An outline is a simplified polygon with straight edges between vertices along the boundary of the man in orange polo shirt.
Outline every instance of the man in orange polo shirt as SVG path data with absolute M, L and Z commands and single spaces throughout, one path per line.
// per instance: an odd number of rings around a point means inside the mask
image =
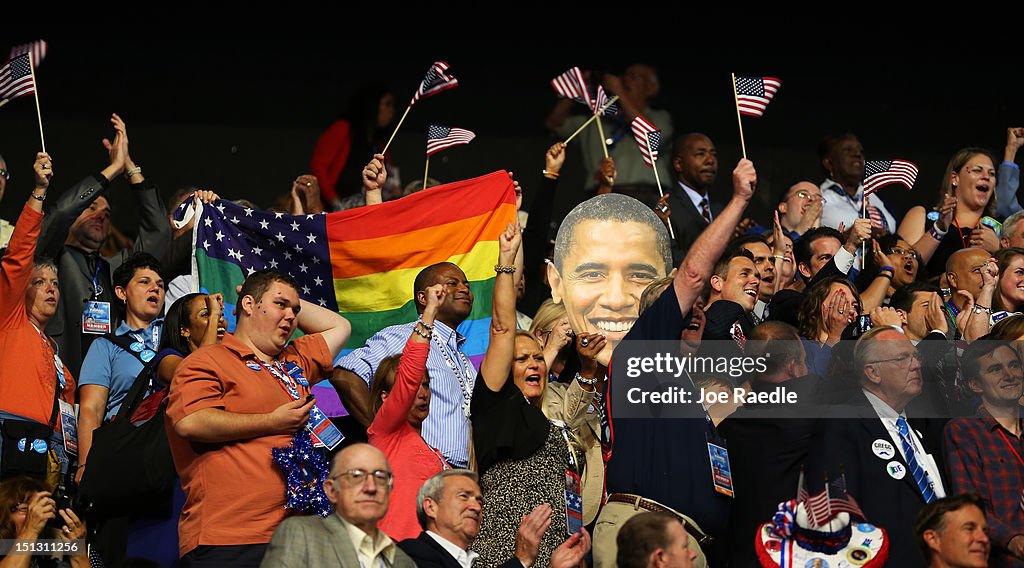
M 183 566 L 258 566 L 274 531 L 285 516 L 285 479 L 272 459 L 272 448 L 288 446 L 294 433 L 305 426 L 315 403 L 309 396 L 309 387 L 332 373 L 333 360 L 350 335 L 350 323 L 339 314 L 299 299 L 297 283 L 288 275 L 274 271 L 260 271 L 245 279 L 238 297 L 238 322 L 234 335 L 227 335 L 222 343 L 201 348 L 182 361 L 172 382 L 166 416 L 173 457 L 187 498 L 179 524 L 179 545 Z M 288 343 L 297 325 L 307 334 Z

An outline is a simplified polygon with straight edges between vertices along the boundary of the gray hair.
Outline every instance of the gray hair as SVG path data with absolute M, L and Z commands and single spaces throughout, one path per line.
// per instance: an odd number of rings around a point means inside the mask
M 666 275 L 672 268 L 672 256 L 668 232 L 660 218 L 640 201 L 626 195 L 610 193 L 596 196 L 581 203 L 571 210 L 561 223 L 556 236 L 554 251 L 554 265 L 560 274 L 562 270 L 562 263 L 572 248 L 575 228 L 579 223 L 590 220 L 602 221 L 634 222 L 649 226 L 655 233 L 657 251 L 664 261 Z M 616 239 L 616 235 L 609 235 L 609 239 Z
M 862 335 L 858 338 L 854 348 L 854 356 L 855 368 L 860 382 L 866 380 L 862 370 L 865 366 L 873 363 L 877 357 L 878 343 L 876 337 L 882 333 L 888 331 L 894 331 L 898 332 L 902 331 L 893 326 L 884 325 L 874 327 L 870 330 Z
M 1005 236 L 1012 232 L 1014 226 L 1024 218 L 1024 210 L 1022 210 L 1013 214 L 1006 218 L 1002 225 L 1001 235 Z
M 54 261 L 50 257 L 36 256 L 34 259 L 34 270 L 40 270 L 38 269 L 48 268 L 54 271 L 55 274 L 59 274 L 58 268 Z
M 477 473 L 468 469 L 448 469 L 440 472 L 428 479 L 420 488 L 417 493 L 416 504 L 416 511 L 418 522 L 423 529 L 427 530 L 427 524 L 429 520 L 424 511 L 424 501 L 428 498 L 436 502 L 440 501 L 442 497 L 444 486 L 444 479 L 451 476 L 463 476 L 472 479 L 474 482 L 479 483 L 479 477 Z

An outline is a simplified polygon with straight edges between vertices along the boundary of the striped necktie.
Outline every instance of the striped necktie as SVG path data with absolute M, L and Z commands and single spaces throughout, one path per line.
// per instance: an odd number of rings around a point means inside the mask
M 701 213 L 706 223 L 709 224 L 712 222 L 711 212 L 709 206 L 707 198 L 703 198 L 700 203 L 699 206 L 701 210 Z
M 905 419 L 901 415 L 896 422 L 897 428 L 902 444 L 908 467 L 927 504 L 935 501 L 936 496 L 930 484 L 928 474 L 918 461 L 915 453 L 914 446 L 911 441 L 908 425 Z

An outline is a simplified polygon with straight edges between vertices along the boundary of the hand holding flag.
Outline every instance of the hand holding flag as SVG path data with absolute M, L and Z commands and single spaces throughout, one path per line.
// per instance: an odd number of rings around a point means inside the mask
M 659 175 L 657 171 L 656 162 L 660 148 L 662 132 L 648 120 L 642 116 L 638 115 L 633 121 L 631 125 L 631 129 L 636 140 L 644 161 L 654 172 L 657 187 L 661 198 L 665 195 L 661 187 Z M 670 222 L 667 223 L 671 238 L 675 238 L 674 231 Z
M 732 84 L 734 92 L 734 99 L 737 111 L 737 118 L 740 136 L 743 159 L 747 159 L 743 132 L 741 114 L 756 117 L 761 117 L 770 102 L 781 85 L 781 80 L 774 77 L 750 77 L 744 76 L 738 77 L 732 73 Z
M 458 81 L 449 71 L 449 64 L 444 61 L 437 61 L 431 65 L 417 90 L 414 94 L 410 102 L 381 153 L 385 154 L 412 106 L 416 101 L 453 88 L 458 85 Z

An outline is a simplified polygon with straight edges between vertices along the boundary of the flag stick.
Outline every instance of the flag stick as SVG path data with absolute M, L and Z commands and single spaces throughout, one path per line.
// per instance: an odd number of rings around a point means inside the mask
M 600 118 L 596 122 L 599 131 L 600 139 L 600 143 L 606 160 L 609 156 L 605 136 Z
M 403 122 L 412 106 L 412 102 L 407 107 L 401 118 L 399 122 L 396 126 L 392 134 L 384 148 L 381 152 L 381 154 L 385 154 Z
M 860 270 L 864 269 L 865 262 L 866 248 L 866 240 L 862 242 L 861 249 Z M 866 211 L 868 195 L 862 195 L 862 218 L 868 218 Z
M 745 144 L 742 126 L 742 122 L 738 100 L 738 94 L 736 88 L 735 74 L 732 72 L 732 83 L 734 94 L 734 98 L 737 114 L 742 153 L 744 159 L 748 158 L 747 157 L 745 149 Z
M 430 155 L 428 154 L 426 159 L 423 183 L 421 189 L 421 190 L 426 189 L 427 185 L 428 173 L 429 169 Z
M 596 119 L 620 97 L 617 96 L 613 96 L 604 107 L 603 107 L 589 119 L 584 123 L 572 134 L 563 142 L 566 144 L 581 132 L 587 126 Z
M 644 137 L 647 144 L 648 152 L 652 160 L 652 169 L 656 178 L 656 182 L 660 197 L 664 198 L 664 193 L 660 184 L 660 178 L 656 166 L 657 162 L 654 158 L 654 154 L 651 147 L 649 135 L 645 133 Z M 667 223 L 671 239 L 675 239 L 674 231 L 671 222 Z
M 38 96 L 38 88 L 34 74 L 34 66 L 32 54 L 30 49 L 29 53 L 30 71 L 32 75 L 33 89 L 37 111 L 37 115 L 39 126 L 42 152 L 46 153 L 45 142 L 41 118 L 41 114 Z
M 0 107 L 1 107 L 9 102 L 10 99 L 4 99 L 0 100 Z

